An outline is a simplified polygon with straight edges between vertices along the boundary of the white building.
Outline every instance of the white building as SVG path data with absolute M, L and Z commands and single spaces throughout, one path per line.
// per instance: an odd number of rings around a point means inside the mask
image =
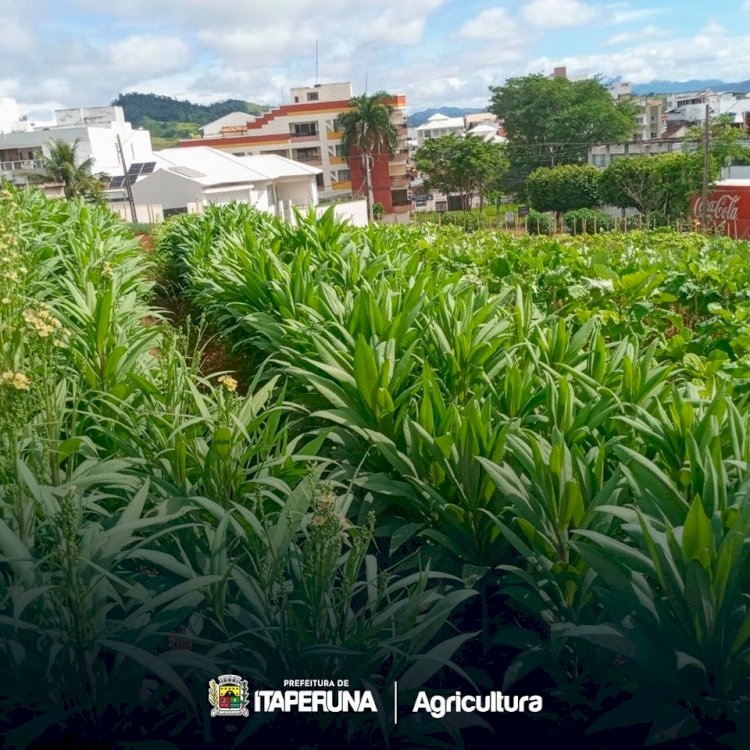
M 456 135 L 463 135 L 466 130 L 466 125 L 464 116 L 454 117 L 449 117 L 440 113 L 436 113 L 429 118 L 426 122 L 416 128 L 417 142 L 417 147 L 422 146 L 426 140 L 433 139 L 453 134 Z
M 136 204 L 162 206 L 164 217 L 176 213 L 199 212 L 206 203 L 220 204 L 236 201 L 248 203 L 261 210 L 287 218 L 291 217 L 293 207 L 303 211 L 318 204 L 317 176 L 322 171 L 318 168 L 303 164 L 275 155 L 238 157 L 220 150 L 207 147 L 165 149 L 155 153 L 156 166 L 153 172 L 137 180 L 132 186 L 132 193 Z
M 35 173 L 43 172 L 41 157 L 49 155 L 53 141 L 59 140 L 71 145 L 78 141 L 77 153 L 80 162 L 93 158 L 92 172 L 113 175 L 124 173 L 118 150 L 118 137 L 121 143 L 126 168 L 135 162 L 145 162 L 152 158 L 151 138 L 147 130 L 140 129 L 136 130 L 126 121 L 121 107 L 107 106 L 82 109 L 68 109 L 55 111 L 55 124 L 37 127 L 27 121 L 19 121 L 12 125 L 10 131 L 0 133 L 0 175 L 18 184 L 26 184 Z
M 714 92 L 710 90 L 705 90 L 698 92 L 687 92 L 668 96 L 666 102 L 666 115 L 668 122 L 683 122 L 696 123 L 705 120 L 705 108 L 708 103 L 710 116 L 715 117 L 726 112 L 735 102 L 744 95 L 733 92 Z

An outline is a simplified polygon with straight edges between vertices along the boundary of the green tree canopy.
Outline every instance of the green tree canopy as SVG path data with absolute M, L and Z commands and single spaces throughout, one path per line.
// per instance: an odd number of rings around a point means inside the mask
M 92 201 L 100 200 L 102 196 L 102 175 L 92 175 L 94 160 L 90 158 L 80 161 L 78 153 L 80 142 L 78 138 L 71 144 L 58 139 L 50 142 L 49 155 L 42 157 L 42 163 L 45 171 L 42 176 L 42 180 L 62 183 L 65 197 L 69 199 L 77 197 L 82 197 Z
M 539 167 L 528 175 L 526 191 L 532 206 L 539 211 L 551 211 L 562 212 L 599 206 L 602 202 L 599 191 L 600 170 L 590 165 L 564 165 L 552 168 Z
M 549 78 L 541 74 L 508 79 L 503 86 L 490 87 L 491 99 L 488 109 L 502 121 L 508 141 L 508 152 L 511 164 L 508 187 L 517 190 L 521 189 L 527 175 L 536 167 L 586 162 L 589 147 L 596 144 L 622 140 L 633 136 L 635 108 L 627 101 L 615 101 L 598 79 L 571 81 L 566 78 Z
M 391 118 L 393 109 L 389 102 L 393 99 L 392 95 L 384 91 L 379 91 L 371 95 L 364 94 L 352 98 L 349 103 L 351 110 L 339 116 L 340 127 L 343 131 L 342 142 L 342 149 L 350 158 L 360 156 L 367 181 L 368 220 L 373 221 L 374 200 L 372 186 L 372 154 L 386 151 L 393 156 L 398 146 L 399 133 Z
M 736 162 L 743 164 L 750 163 L 750 149 L 741 142 L 747 137 L 745 131 L 740 128 L 733 127 L 731 118 L 727 115 L 720 115 L 711 119 L 709 126 L 710 138 L 709 142 L 710 162 L 710 177 L 713 181 L 718 178 L 722 169 L 727 167 Z M 689 129 L 686 135 L 687 142 L 686 151 L 698 153 L 702 158 L 704 147 L 704 126 L 699 125 Z
M 601 197 L 605 203 L 624 208 L 635 208 L 643 214 L 658 212 L 668 217 L 684 216 L 688 212 L 690 196 L 701 190 L 703 170 L 702 154 L 697 152 L 677 152 L 650 156 L 637 156 L 617 159 L 601 173 L 600 188 Z
M 461 137 L 454 134 L 426 141 L 415 153 L 415 163 L 418 169 L 425 174 L 427 186 L 447 193 L 460 193 L 464 210 L 469 210 L 472 196 L 478 194 L 482 197 L 485 189 L 497 184 L 507 171 L 509 166 L 505 151 L 504 145 L 487 141 L 480 137 L 469 135 Z

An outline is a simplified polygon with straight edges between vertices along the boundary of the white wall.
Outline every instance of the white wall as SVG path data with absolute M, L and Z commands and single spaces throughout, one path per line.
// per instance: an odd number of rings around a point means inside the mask
M 291 179 L 286 177 L 276 182 L 277 198 L 287 204 L 290 200 L 294 206 L 305 208 L 310 205 L 317 205 L 318 199 L 316 182 L 314 175 Z
M 166 210 L 186 207 L 188 203 L 195 202 L 203 200 L 202 186 L 189 178 L 164 170 L 158 170 L 151 175 L 135 183 L 132 187 L 134 199 L 137 204 L 153 204 L 160 205 Z
M 161 223 L 164 219 L 162 206 L 152 204 L 146 205 L 140 204 L 136 204 L 136 220 L 138 223 L 151 224 Z M 124 219 L 129 222 L 133 222 L 129 203 L 119 203 L 109 203 L 110 209 L 117 213 Z
M 316 207 L 316 213 L 319 217 L 332 205 L 334 206 L 334 215 L 340 221 L 348 221 L 357 226 L 367 226 L 368 222 L 367 205 L 366 200 L 359 200 L 342 203 L 322 205 Z
M 13 123 L 19 120 L 20 115 L 16 101 L 12 98 L 0 97 L 0 133 L 10 133 L 13 129 Z

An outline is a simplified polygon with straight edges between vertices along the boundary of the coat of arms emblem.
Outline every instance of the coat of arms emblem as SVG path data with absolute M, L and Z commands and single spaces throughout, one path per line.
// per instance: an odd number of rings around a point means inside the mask
M 211 711 L 211 717 L 222 716 L 241 716 L 248 717 L 249 690 L 248 681 L 237 675 L 228 674 L 219 676 L 218 681 L 212 680 L 209 683 L 208 701 L 213 707 Z

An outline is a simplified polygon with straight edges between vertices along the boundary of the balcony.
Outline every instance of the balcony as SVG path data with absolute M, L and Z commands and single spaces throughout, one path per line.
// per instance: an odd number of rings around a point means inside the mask
M 4 161 L 0 161 L 0 172 L 12 173 L 15 172 L 27 172 L 44 170 L 44 166 L 41 160 L 35 159 L 26 160 Z
M 306 134 L 294 134 L 293 131 L 290 135 L 290 141 L 293 143 L 308 141 L 320 141 L 320 135 L 318 131 L 317 131 Z
M 391 178 L 391 189 L 401 189 L 410 187 L 411 183 L 411 178 L 407 175 L 399 176 L 401 175 L 392 175 Z
M 337 191 L 345 191 L 352 192 L 352 185 L 351 180 L 347 181 L 334 181 L 331 185 L 331 189 Z

